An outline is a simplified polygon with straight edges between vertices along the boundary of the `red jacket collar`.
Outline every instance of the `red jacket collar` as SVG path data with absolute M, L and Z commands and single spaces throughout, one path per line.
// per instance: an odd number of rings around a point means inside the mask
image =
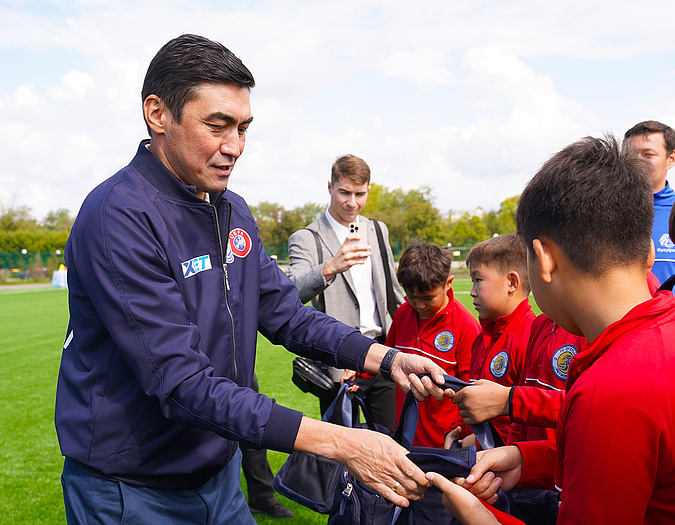
M 509 326 L 517 324 L 529 316 L 531 311 L 531 306 L 527 297 L 509 314 L 498 317 L 496 321 L 487 320 L 483 319 L 479 319 L 483 332 L 484 337 L 487 336 L 491 341 L 497 339 L 505 330 Z
M 585 349 L 576 354 L 571 362 L 566 387 L 568 391 L 581 373 L 587 369 L 599 358 L 603 355 L 617 338 L 630 331 L 638 329 L 643 326 L 653 326 L 652 321 L 656 318 L 671 312 L 663 321 L 675 319 L 675 299 L 670 291 L 658 292 L 652 299 L 639 304 L 632 309 L 621 319 L 610 325 Z

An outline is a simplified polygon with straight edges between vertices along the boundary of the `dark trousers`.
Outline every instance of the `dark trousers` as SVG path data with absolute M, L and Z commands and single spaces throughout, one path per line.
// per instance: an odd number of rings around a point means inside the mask
M 374 422 L 388 428 L 393 436 L 396 425 L 395 402 L 395 394 L 397 386 L 395 383 L 386 380 L 379 374 L 372 378 L 365 378 L 357 377 L 355 382 L 365 396 L 365 404 Z M 334 398 L 334 395 L 330 397 L 320 398 L 320 406 L 321 414 L 323 415 Z
M 240 445 L 242 453 L 242 469 L 246 480 L 248 495 L 248 502 L 251 507 L 258 509 L 266 508 L 277 503 L 274 493 L 273 482 L 274 476 L 267 459 L 267 453 L 266 449 L 256 450 Z M 259 392 L 259 386 L 257 377 L 254 373 L 252 388 L 255 392 Z
M 227 466 L 209 480 L 201 489 L 167 490 L 136 486 L 104 478 L 94 473 L 78 462 L 69 458 L 65 458 L 62 482 L 66 517 L 68 525 L 83 525 L 87 524 L 118 525 L 123 524 L 146 525 L 166 524 L 179 525 L 255 525 L 255 521 L 251 515 L 240 487 L 240 454 L 238 450 Z

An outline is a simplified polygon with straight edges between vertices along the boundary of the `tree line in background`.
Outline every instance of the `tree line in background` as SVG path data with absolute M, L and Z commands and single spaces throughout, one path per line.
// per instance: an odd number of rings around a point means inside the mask
M 32 217 L 30 208 L 26 206 L 18 207 L 10 207 L 0 204 L 0 252 L 20 252 L 24 250 L 31 252 L 46 252 L 59 250 L 63 251 L 74 220 L 66 209 L 61 209 L 48 213 L 42 222 Z
M 384 221 L 389 229 L 391 246 L 395 256 L 399 255 L 415 240 L 444 246 L 451 244 L 453 251 L 459 250 L 463 258 L 472 246 L 497 234 L 515 233 L 515 214 L 518 196 L 514 196 L 503 201 L 498 210 L 485 212 L 482 216 L 466 212 L 458 218 L 451 213 L 442 214 L 436 206 L 430 188 L 424 187 L 407 191 L 400 189 L 391 190 L 377 184 L 372 184 L 367 204 L 361 214 L 367 217 Z M 261 238 L 269 254 L 275 255 L 281 260 L 287 259 L 287 239 L 293 232 L 308 225 L 325 211 L 327 205 L 308 203 L 300 207 L 288 210 L 276 203 L 263 202 L 250 208 L 257 221 Z
M 424 187 L 407 191 L 372 184 L 367 204 L 362 213 L 367 217 L 384 221 L 388 225 L 393 253 L 397 256 L 414 240 L 434 243 L 444 246 L 451 244 L 454 250 L 462 249 L 462 255 L 475 244 L 496 234 L 514 233 L 517 197 L 511 197 L 502 202 L 498 210 L 485 212 L 482 216 L 466 213 L 459 217 L 441 213 L 435 205 L 430 188 Z M 41 221 L 34 219 L 28 206 L 12 207 L 0 203 L 0 253 L 4 253 L 6 261 L 9 253 L 41 252 L 62 253 L 74 219 L 66 208 L 51 212 Z M 311 203 L 289 210 L 276 203 L 263 202 L 250 208 L 257 221 L 261 238 L 270 255 L 275 255 L 281 260 L 287 259 L 287 240 L 293 232 L 308 225 L 325 211 L 327 205 Z M 0 257 L 0 268 L 4 265 Z

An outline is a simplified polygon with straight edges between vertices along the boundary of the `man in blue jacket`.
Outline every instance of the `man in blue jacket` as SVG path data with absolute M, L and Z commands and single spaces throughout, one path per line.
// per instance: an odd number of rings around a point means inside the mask
M 655 260 L 652 270 L 662 285 L 671 276 L 675 274 L 675 245 L 669 235 L 669 216 L 675 200 L 675 191 L 670 187 L 666 178 L 668 170 L 675 164 L 675 131 L 671 127 L 656 121 L 645 121 L 636 125 L 627 131 L 624 136 L 624 146 L 632 150 L 640 157 L 649 162 L 652 177 L 654 204 L 654 219 L 652 233 L 652 238 L 655 248 Z
M 142 88 L 143 112 L 151 138 L 141 143 L 131 163 L 92 191 L 84 201 L 66 246 L 70 317 L 58 381 L 55 420 L 61 450 L 65 458 L 62 480 L 68 523 L 254 523 L 240 489 L 240 443 L 252 448 L 310 451 L 337 460 L 386 497 L 401 506 L 420 497 L 428 485 L 423 473 L 405 457 L 406 450 L 382 434 L 332 425 L 311 419 L 251 390 L 257 331 L 292 351 L 342 368 L 383 373 L 422 399 L 430 394 L 442 398 L 441 389 L 416 375 L 427 372 L 441 383 L 443 371 L 429 360 L 391 350 L 327 316 L 301 304 L 295 287 L 266 254 L 246 202 L 226 188 L 233 168 L 244 147 L 246 131 L 252 120 L 248 96 L 255 80 L 242 62 L 222 45 L 194 35 L 184 35 L 167 43 L 151 62 Z

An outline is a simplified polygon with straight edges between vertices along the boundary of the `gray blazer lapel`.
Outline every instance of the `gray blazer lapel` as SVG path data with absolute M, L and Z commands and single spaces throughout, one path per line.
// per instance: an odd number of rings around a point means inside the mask
M 336 235 L 325 214 L 322 214 L 318 221 L 318 226 L 317 230 L 320 235 L 320 237 L 326 250 L 330 254 L 330 258 L 324 255 L 324 260 L 332 258 L 337 252 L 340 246 Z
M 341 246 L 341 245 L 330 223 L 324 213 L 320 218 L 318 223 L 320 236 L 327 250 L 330 254 L 330 257 L 323 256 L 325 260 L 333 257 L 337 253 Z M 351 272 L 347 271 L 339 274 L 344 278 L 355 297 L 356 297 L 355 286 L 351 273 Z

